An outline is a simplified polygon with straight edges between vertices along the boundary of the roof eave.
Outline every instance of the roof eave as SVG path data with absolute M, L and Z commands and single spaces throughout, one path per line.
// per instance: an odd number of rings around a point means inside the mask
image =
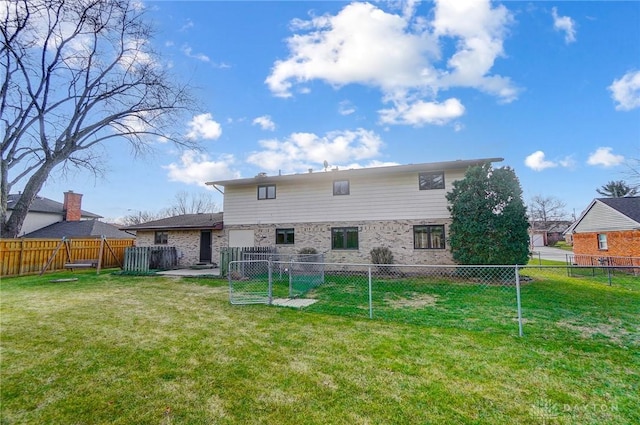
M 391 174 L 426 171 L 468 168 L 468 167 L 487 163 L 502 162 L 504 158 L 484 158 L 469 160 L 461 160 L 427 163 L 374 167 L 351 169 L 314 172 L 282 175 L 269 176 L 259 175 L 254 177 L 237 179 L 206 182 L 207 185 L 214 186 L 238 186 L 254 184 L 273 183 L 298 180 L 301 179 L 334 179 L 337 177 L 345 177 L 353 175 L 361 176 Z

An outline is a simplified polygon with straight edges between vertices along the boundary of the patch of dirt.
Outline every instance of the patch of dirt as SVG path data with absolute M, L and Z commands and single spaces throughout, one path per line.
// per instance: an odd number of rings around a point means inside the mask
M 558 325 L 567 329 L 580 333 L 583 338 L 591 338 L 597 335 L 603 336 L 608 338 L 615 343 L 621 343 L 623 338 L 624 339 L 630 336 L 630 332 L 623 328 L 620 321 L 611 318 L 608 323 L 600 323 L 591 325 L 585 324 L 578 324 L 567 321 L 568 320 L 559 321 Z
M 433 295 L 418 293 L 412 293 L 409 298 L 385 298 L 385 302 L 392 307 L 397 308 L 413 308 L 434 307 L 437 302 L 437 295 Z

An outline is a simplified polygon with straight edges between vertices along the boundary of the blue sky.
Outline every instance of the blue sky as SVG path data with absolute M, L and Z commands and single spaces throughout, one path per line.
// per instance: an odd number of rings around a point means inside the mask
M 169 144 L 155 143 L 155 153 L 136 159 L 124 143 L 104 147 L 107 172 L 101 179 L 82 172 L 55 175 L 39 194 L 62 201 L 62 192 L 70 189 L 84 194 L 83 208 L 112 220 L 138 210 L 157 211 L 170 205 L 178 191 L 196 193 L 210 191 L 221 208 L 222 196 L 203 185 L 207 181 L 253 176 L 259 172 L 274 174 L 323 170 L 323 160 L 341 168 L 495 157 L 506 158 L 501 164 L 514 167 L 523 188 L 525 202 L 535 195 L 552 196 L 565 200 L 567 212 L 579 214 L 597 194 L 594 190 L 610 180 L 625 180 L 628 160 L 640 158 L 640 2 L 528 2 L 442 1 L 430 2 L 298 2 L 144 1 L 149 16 L 156 24 L 157 34 L 150 42 L 163 56 L 163 67 L 194 86 L 201 110 L 185 118 L 183 134 L 201 143 L 203 152 L 181 152 Z

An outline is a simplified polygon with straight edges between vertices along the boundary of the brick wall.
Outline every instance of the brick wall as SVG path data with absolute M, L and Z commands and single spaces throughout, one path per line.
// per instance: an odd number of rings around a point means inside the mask
M 447 243 L 447 249 L 415 250 L 413 246 L 413 225 L 420 225 L 445 224 L 445 236 L 448 236 L 448 227 L 450 220 L 442 220 L 413 220 L 350 222 L 336 222 L 326 223 L 262 225 L 225 226 L 225 236 L 229 230 L 240 229 L 254 229 L 255 246 L 269 247 L 276 246 L 279 253 L 296 253 L 301 249 L 307 247 L 315 248 L 319 253 L 325 253 L 325 262 L 371 263 L 370 251 L 374 248 L 382 246 L 391 248 L 396 264 L 455 264 Z M 359 227 L 359 250 L 331 250 L 331 227 Z M 295 245 L 275 245 L 276 229 L 295 228 Z
M 174 246 L 178 251 L 178 267 L 188 267 L 197 264 L 200 260 L 200 230 L 188 230 L 180 231 L 171 229 L 168 233 L 168 242 L 166 246 Z M 212 231 L 212 262 L 218 264 L 220 256 L 220 247 L 228 245 L 222 231 Z M 154 246 L 155 235 L 155 231 L 138 231 L 136 238 L 136 246 Z
M 297 253 L 301 248 L 312 247 L 321 253 L 325 253 L 325 262 L 371 263 L 370 251 L 374 248 L 382 246 L 391 248 L 395 264 L 454 264 L 448 244 L 446 249 L 426 249 L 414 250 L 413 245 L 413 226 L 445 224 L 445 237 L 448 237 L 448 226 L 451 220 L 413 220 L 322 223 L 296 224 L 225 226 L 224 231 L 212 231 L 212 261 L 218 264 L 220 256 L 220 248 L 228 245 L 228 230 L 254 229 L 255 246 L 262 247 L 276 246 L 279 253 Z M 179 267 L 186 267 L 199 263 L 200 247 L 200 230 L 192 231 L 168 231 L 168 246 L 175 246 L 179 251 Z M 331 250 L 331 227 L 359 227 L 359 250 Z M 275 245 L 276 229 L 295 228 L 295 245 Z M 154 246 L 155 231 L 137 231 L 136 246 Z
M 608 248 L 605 250 L 599 250 L 597 236 L 599 233 L 577 233 L 573 234 L 573 250 L 574 254 L 579 255 L 606 256 L 625 256 L 640 257 L 640 230 L 628 230 L 630 231 L 602 232 L 600 234 L 607 234 L 607 242 Z

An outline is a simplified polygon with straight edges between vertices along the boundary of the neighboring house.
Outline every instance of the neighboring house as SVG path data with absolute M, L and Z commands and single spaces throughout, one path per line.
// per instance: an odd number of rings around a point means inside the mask
M 224 187 L 224 241 L 231 247 L 276 247 L 281 253 L 294 253 L 305 247 L 310 247 L 324 253 L 326 262 L 371 262 L 370 250 L 378 246 L 391 248 L 396 263 L 417 264 L 453 264 L 453 259 L 447 242 L 448 228 L 451 221 L 445 194 L 451 190 L 453 181 L 463 178 L 468 167 L 503 160 L 500 158 L 481 159 L 342 170 L 271 176 L 261 173 L 253 178 L 208 182 L 215 187 Z
M 573 237 L 573 249 L 574 255 L 584 255 L 608 257 L 622 256 L 627 257 L 640 257 L 640 197 L 623 197 L 619 198 L 598 198 L 594 199 L 574 224 L 568 229 L 567 233 L 571 233 Z
M 554 245 L 556 242 L 564 240 L 564 232 L 570 227 L 572 223 L 571 221 L 549 221 L 545 222 L 535 221 L 530 221 L 530 228 L 529 230 L 531 247 L 548 246 Z
M 136 231 L 136 246 L 172 246 L 178 249 L 178 266 L 183 267 L 205 263 L 217 263 L 220 255 L 220 248 L 226 246 L 223 230 L 223 213 L 201 213 L 180 215 L 126 227 L 121 230 Z
M 64 238 L 68 239 L 79 238 L 100 238 L 103 236 L 108 239 L 134 239 L 135 235 L 121 230 L 116 226 L 93 219 L 94 220 L 70 221 L 66 221 L 52 224 L 43 228 L 27 234 L 21 237 L 28 238 L 54 238 L 59 239 Z
M 36 197 L 30 207 L 18 238 L 53 224 L 66 221 L 92 220 L 102 218 L 101 216 L 81 209 L 82 194 L 75 193 L 72 191 L 64 192 L 64 204 L 44 197 Z M 13 211 L 13 208 L 21 195 L 11 193 L 8 197 L 7 210 L 9 217 Z

